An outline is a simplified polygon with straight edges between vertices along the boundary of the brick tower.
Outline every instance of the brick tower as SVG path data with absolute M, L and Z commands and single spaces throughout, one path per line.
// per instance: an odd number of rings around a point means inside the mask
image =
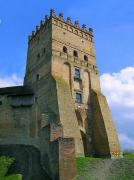
M 73 25 L 69 16 L 65 22 L 62 12 L 58 17 L 55 14 L 54 10 L 51 10 L 50 17 L 46 16 L 45 21 L 41 21 L 40 26 L 36 26 L 36 31 L 33 31 L 31 36 L 29 36 L 29 41 L 27 61 L 26 71 L 24 83 L 24 86 L 28 86 L 34 90 L 35 96 L 35 103 L 32 109 L 32 124 L 30 131 L 32 137 L 36 137 L 39 130 L 45 127 L 49 124 L 57 124 L 58 126 L 62 126 L 63 133 L 63 137 L 71 137 L 75 139 L 75 151 L 77 156 L 90 156 L 90 155 L 106 157 L 121 157 L 121 151 L 116 131 L 113 123 L 112 116 L 105 97 L 101 91 L 98 72 L 96 64 L 96 58 L 94 44 L 93 30 L 91 27 L 88 31 L 85 24 L 81 29 L 77 20 Z

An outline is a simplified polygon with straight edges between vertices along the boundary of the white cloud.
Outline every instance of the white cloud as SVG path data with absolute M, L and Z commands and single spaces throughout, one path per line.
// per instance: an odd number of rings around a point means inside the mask
M 113 115 L 115 120 L 115 122 L 118 132 L 121 143 L 123 149 L 134 149 L 134 133 L 133 129 L 134 125 L 134 66 L 130 67 L 128 67 L 124 69 L 120 70 L 120 72 L 116 73 L 106 73 L 102 75 L 101 75 L 100 79 L 101 83 L 102 91 L 106 96 L 111 109 Z
M 0 77 L 0 87 L 4 87 L 13 86 L 22 85 L 23 80 L 15 74 L 10 75 L 12 76 L 8 76 Z
M 134 67 L 128 67 L 124 69 L 123 69 L 118 73 L 111 73 L 113 74 L 106 73 L 101 76 L 101 82 L 102 90 L 107 97 L 110 104 L 119 105 L 127 107 L 131 107 L 134 108 Z

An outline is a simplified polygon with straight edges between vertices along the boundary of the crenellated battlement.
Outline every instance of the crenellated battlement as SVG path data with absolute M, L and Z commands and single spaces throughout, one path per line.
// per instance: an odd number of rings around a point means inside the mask
M 90 41 L 93 42 L 93 30 L 94 29 L 90 28 L 87 30 L 86 24 L 83 24 L 81 28 L 77 20 L 73 23 L 70 17 L 67 17 L 67 18 L 65 21 L 63 13 L 59 13 L 59 16 L 56 16 L 54 9 L 51 9 L 50 12 L 50 16 L 46 15 L 44 19 L 40 21 L 40 25 L 36 26 L 36 28 L 33 32 L 32 30 L 32 34 L 28 36 L 29 41 L 31 41 L 38 33 L 38 32 L 44 28 L 47 29 L 48 26 L 50 22 L 53 24 L 54 24 L 61 27 L 61 28 L 66 29 L 66 30 L 71 32 L 79 36 L 81 36 L 81 37 Z
M 40 23 L 40 25 L 36 26 L 35 30 L 33 31 L 32 31 L 31 35 L 28 36 L 29 43 L 36 35 L 37 35 L 39 31 L 41 31 L 44 27 L 46 30 L 48 23 L 49 25 L 50 19 L 50 18 L 47 14 L 44 19 L 45 20 L 41 20 Z

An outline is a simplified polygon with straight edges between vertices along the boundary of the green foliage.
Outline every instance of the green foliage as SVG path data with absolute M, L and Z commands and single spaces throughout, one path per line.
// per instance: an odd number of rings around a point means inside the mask
M 125 158 L 134 158 L 134 152 L 132 151 L 127 150 L 123 152 L 124 159 Z
M 7 173 L 9 168 L 14 161 L 14 159 L 12 158 L 10 158 L 2 156 L 1 158 L 0 156 L 0 180 L 22 180 L 22 175 L 19 174 L 17 175 L 6 176 Z
M 6 177 L 4 177 L 0 180 L 22 180 L 22 175 L 21 175 L 17 174 L 19 175 L 14 175 Z

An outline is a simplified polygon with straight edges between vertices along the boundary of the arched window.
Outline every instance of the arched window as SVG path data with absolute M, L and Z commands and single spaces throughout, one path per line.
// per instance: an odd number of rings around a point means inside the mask
M 93 65 L 93 69 L 95 70 L 96 68 L 97 67 Z
M 80 69 L 79 68 L 75 68 L 75 72 L 74 77 L 78 79 L 80 79 L 80 75 L 81 77 L 80 73 Z
M 82 103 L 82 96 L 81 92 L 77 91 L 79 92 L 76 92 L 76 102 L 78 103 Z
M 44 55 L 46 53 L 46 49 L 44 47 L 43 51 Z
M 87 61 L 88 61 L 88 58 L 85 54 L 84 56 L 84 60 Z
M 67 53 L 67 49 L 64 45 L 63 50 L 64 51 L 62 52 Z
M 77 30 L 73 31 L 76 33 L 74 34 L 78 34 L 78 31 Z
M 36 76 L 36 80 L 39 80 L 40 79 L 40 75 L 38 73 Z
M 74 57 L 78 57 L 78 52 L 76 51 L 73 52 Z
M 38 61 L 40 58 L 40 54 L 38 52 L 37 57 Z

